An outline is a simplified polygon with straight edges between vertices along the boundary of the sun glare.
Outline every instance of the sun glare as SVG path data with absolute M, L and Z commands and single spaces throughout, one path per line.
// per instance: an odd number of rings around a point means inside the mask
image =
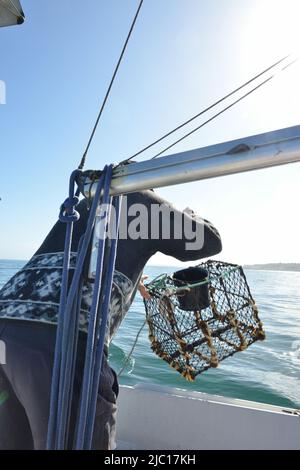
M 258 61 L 259 59 L 274 58 L 289 54 L 299 55 L 300 51 L 300 33 L 299 28 L 300 4 L 300 0 L 254 0 L 252 8 L 248 10 L 242 26 L 241 42 L 242 52 L 244 55 L 245 59 Z
M 300 56 L 300 31 L 298 26 L 300 15 L 300 0 L 253 0 L 250 7 L 246 9 L 244 19 L 240 25 L 238 62 L 241 73 L 245 76 L 249 75 L 249 70 L 262 70 L 276 61 L 290 54 L 289 62 Z M 300 99 L 299 83 L 300 79 L 300 60 L 283 73 L 276 74 L 274 80 L 258 92 L 247 103 L 247 119 L 255 124 L 257 132 L 299 124 L 299 108 L 298 104 Z M 266 78 L 274 73 L 272 71 L 263 78 Z

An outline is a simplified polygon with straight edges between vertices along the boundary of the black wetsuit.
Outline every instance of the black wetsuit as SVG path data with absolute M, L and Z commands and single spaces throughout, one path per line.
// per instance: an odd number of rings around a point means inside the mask
M 6 343 L 6 364 L 0 367 L 0 391 L 7 392 L 4 401 L 0 406 L 0 449 L 36 448 L 45 449 L 54 348 L 64 245 L 65 224 L 57 222 L 39 249 L 25 267 L 12 278 L 0 291 L 0 339 Z M 195 260 L 213 255 L 221 251 L 221 240 L 218 232 L 208 221 L 185 215 L 191 221 L 189 228 L 183 227 L 184 221 L 182 214 L 159 197 L 155 192 L 145 191 L 128 195 L 122 206 L 122 227 L 128 227 L 136 220 L 135 205 L 140 203 L 146 209 L 146 223 L 139 239 L 135 234 L 135 239 L 121 236 L 118 246 L 110 311 L 110 322 L 106 341 L 108 345 L 133 301 L 143 269 L 149 258 L 158 251 L 182 261 Z M 98 398 L 96 422 L 92 447 L 106 449 L 114 447 L 116 402 L 118 391 L 117 377 L 104 356 Z M 81 312 L 78 372 L 82 369 L 87 326 L 88 321 L 87 314 L 91 298 L 92 284 L 86 280 L 84 287 L 83 303 Z M 71 269 L 75 266 L 77 248 L 80 238 L 84 233 L 88 216 L 87 204 L 85 200 L 79 204 L 80 220 L 75 223 L 72 250 Z M 151 210 L 154 206 L 171 207 L 170 232 L 166 239 L 161 219 L 155 231 Z M 203 245 L 195 249 L 188 249 L 186 243 L 192 243 L 196 227 L 203 233 Z M 76 408 L 80 386 L 79 372 L 76 379 L 74 408 Z M 182 236 L 177 238 L 176 229 L 181 229 Z M 134 210 L 128 217 L 128 208 Z M 74 427 L 74 419 L 70 426 Z

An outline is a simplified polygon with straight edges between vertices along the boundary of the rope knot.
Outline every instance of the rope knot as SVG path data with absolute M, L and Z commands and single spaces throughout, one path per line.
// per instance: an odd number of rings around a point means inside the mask
M 66 199 L 60 208 L 59 219 L 62 222 L 75 222 L 79 220 L 80 216 L 79 212 L 75 210 L 76 205 L 77 206 L 79 202 L 79 198 L 77 196 L 73 196 Z

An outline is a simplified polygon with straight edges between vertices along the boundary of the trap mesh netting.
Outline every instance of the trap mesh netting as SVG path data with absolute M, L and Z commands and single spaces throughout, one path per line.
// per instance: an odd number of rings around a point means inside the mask
M 192 381 L 199 374 L 211 367 L 217 367 L 220 361 L 246 348 L 257 340 L 263 340 L 265 336 L 256 305 L 251 293 L 243 270 L 240 266 L 222 262 L 210 260 L 195 267 L 179 271 L 171 275 L 163 275 L 155 279 L 146 286 L 152 298 L 144 301 L 146 310 L 146 317 L 149 328 L 149 336 L 152 350 L 186 378 Z

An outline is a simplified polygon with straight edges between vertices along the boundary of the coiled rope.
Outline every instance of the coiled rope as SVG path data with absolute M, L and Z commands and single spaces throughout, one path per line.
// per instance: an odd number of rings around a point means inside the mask
M 64 259 L 56 343 L 52 382 L 47 443 L 47 449 L 64 449 L 68 446 L 69 438 L 69 425 L 73 393 L 79 324 L 83 271 L 93 231 L 97 208 L 101 204 L 105 204 L 104 219 L 99 231 L 99 246 L 96 273 L 91 307 L 89 314 L 89 324 L 86 347 L 86 354 L 83 374 L 80 405 L 75 437 L 75 449 L 91 449 L 97 398 L 103 353 L 105 336 L 116 255 L 117 245 L 117 233 L 115 233 L 110 246 L 107 239 L 107 233 L 113 233 L 109 228 L 112 204 L 116 209 L 116 217 L 115 226 L 118 231 L 120 211 L 120 197 L 109 197 L 109 191 L 112 172 L 112 164 L 104 168 L 102 175 L 97 185 L 96 193 L 91 206 L 86 231 L 80 243 L 78 250 L 76 266 L 70 287 L 67 292 L 69 275 L 70 255 L 72 239 L 73 225 L 80 217 L 75 208 L 78 203 L 79 188 L 74 194 L 75 180 L 81 170 L 73 172 L 70 179 L 69 197 L 61 207 L 60 220 L 66 223 L 65 254 Z M 104 259 L 108 255 L 108 267 L 104 270 Z

